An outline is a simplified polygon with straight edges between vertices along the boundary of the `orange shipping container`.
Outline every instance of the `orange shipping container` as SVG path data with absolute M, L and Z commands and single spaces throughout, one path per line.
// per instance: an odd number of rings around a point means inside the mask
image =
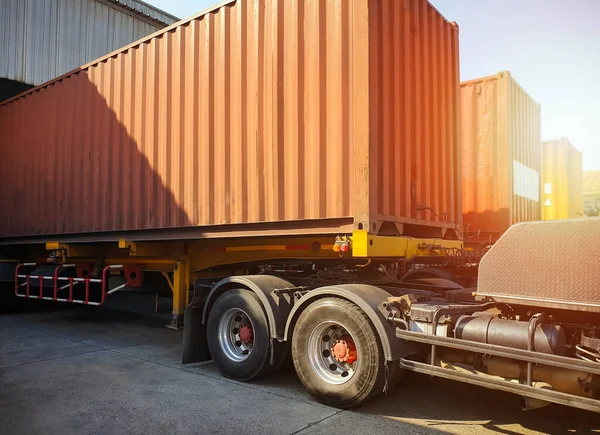
M 551 220 L 583 217 L 584 209 L 583 166 L 583 155 L 565 137 L 559 140 L 543 142 L 542 148 L 543 160 L 542 182 L 543 186 L 542 207 L 542 219 Z
M 199 236 L 266 234 L 269 230 L 281 233 L 333 233 L 363 228 L 378 233 L 439 236 L 454 228 L 460 213 L 459 126 L 458 30 L 424 0 L 236 0 L 214 7 L 20 96 L 0 106 L 2 193 L 0 197 L 0 237 L 44 236 L 64 234 L 195 228 Z
M 466 235 L 471 239 L 479 238 L 479 242 L 494 240 L 506 231 L 510 226 L 520 222 L 540 219 L 541 140 L 540 107 L 519 85 L 507 71 L 496 75 L 461 83 L 462 131 L 462 151 L 463 227 L 467 230 Z

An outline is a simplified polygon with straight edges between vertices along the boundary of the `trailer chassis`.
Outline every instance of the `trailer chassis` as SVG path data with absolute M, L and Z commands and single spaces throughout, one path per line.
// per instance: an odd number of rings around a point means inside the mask
M 101 259 L 104 272 L 124 269 L 159 272 L 165 276 L 173 293 L 173 328 L 184 328 L 183 364 L 213 359 L 226 376 L 245 381 L 271 373 L 280 367 L 291 348 L 295 367 L 305 386 L 323 402 L 339 407 L 351 407 L 381 392 L 386 392 L 397 383 L 401 371 L 411 371 L 518 394 L 529 400 L 528 409 L 555 403 L 600 413 L 600 345 L 593 344 L 594 361 L 585 361 L 575 341 L 568 357 L 535 348 L 538 330 L 546 320 L 543 314 L 509 316 L 501 312 L 499 322 L 516 322 L 527 342 L 525 348 L 457 338 L 452 331 L 459 321 L 444 322 L 443 316 L 468 316 L 509 304 L 464 288 L 438 269 L 439 265 L 452 265 L 442 270 L 468 270 L 477 264 L 479 254 L 464 250 L 461 242 L 371 235 L 364 231 L 357 231 L 352 235 L 340 235 L 333 240 L 327 237 L 272 238 L 249 240 L 242 239 L 161 243 L 120 240 L 116 251 L 111 247 L 46 244 L 62 265 Z M 310 314 L 315 310 L 333 315 L 325 320 L 335 327 L 342 326 L 344 334 L 336 335 L 330 349 L 321 343 L 322 361 L 330 362 L 340 376 L 352 377 L 345 367 L 365 357 L 368 366 L 379 365 L 379 372 L 371 372 L 371 392 L 356 399 L 337 400 L 338 394 L 326 386 L 318 390 L 307 377 L 306 366 L 299 372 L 298 360 L 306 350 L 302 334 L 312 335 Z M 384 279 L 357 280 L 353 277 L 325 275 L 323 282 L 300 279 L 286 269 L 278 273 L 277 261 L 291 261 L 306 265 L 325 263 L 381 272 Z M 517 376 L 510 376 L 439 358 L 447 349 L 510 361 L 510 369 L 525 367 Z M 234 363 L 246 361 L 247 354 L 260 352 L 257 366 L 250 373 L 232 371 L 233 361 L 223 366 L 223 355 L 214 355 L 221 345 L 215 337 L 216 330 L 245 352 Z M 537 369 L 550 370 L 567 370 L 571 376 L 583 373 L 583 378 L 560 390 L 534 376 Z M 223 335 L 218 322 L 222 316 L 236 320 Z M 593 318 L 590 339 L 599 343 L 600 324 Z M 424 320 L 407 313 L 414 298 Z M 248 274 L 252 264 L 268 265 L 262 274 Z M 342 311 L 354 319 L 354 326 L 346 327 L 346 317 L 339 317 Z M 16 277 L 29 283 L 33 276 L 16 273 Z M 68 282 L 92 283 L 92 279 L 79 277 Z M 425 266 L 405 273 L 407 264 Z M 140 283 L 129 276 L 127 280 L 131 288 Z M 568 392 L 581 386 L 585 391 L 579 393 Z M 388 274 L 387 266 L 402 272 Z M 261 337 L 257 352 L 254 337 Z M 421 321 L 417 329 L 408 322 Z M 54 278 L 55 298 L 59 279 Z M 343 384 L 344 380 L 336 379 L 333 386 Z M 429 328 L 429 333 L 418 332 L 419 328 Z M 228 315 L 234 310 L 245 315 Z M 536 307 L 520 307 L 538 312 Z M 555 324 L 551 314 L 547 324 Z M 33 296 L 27 283 L 27 296 Z M 352 334 L 361 335 L 357 341 Z M 237 303 L 246 304 L 243 310 Z M 430 360 L 423 361 L 424 353 Z

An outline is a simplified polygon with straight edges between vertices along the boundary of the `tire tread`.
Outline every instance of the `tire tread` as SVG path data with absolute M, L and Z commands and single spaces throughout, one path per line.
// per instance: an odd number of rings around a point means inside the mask
M 292 337 L 292 359 L 298 375 L 305 388 L 322 403 L 339 408 L 344 409 L 352 408 L 372 398 L 383 391 L 385 380 L 385 359 L 383 353 L 383 349 L 376 330 L 368 316 L 362 309 L 353 303 L 345 299 L 337 297 L 325 297 L 314 302 L 305 309 L 297 320 Z M 294 340 L 299 340 L 295 332 L 305 327 L 304 323 L 311 314 L 311 307 L 319 306 L 327 301 L 332 302 L 340 308 L 342 312 L 349 312 L 354 314 L 359 319 L 354 319 L 357 323 L 360 330 L 368 331 L 369 338 L 374 338 L 376 344 L 377 354 L 376 361 L 378 365 L 376 374 L 370 384 L 364 384 L 368 390 L 365 395 L 364 388 L 355 396 L 350 396 L 344 397 L 343 393 L 338 394 L 335 399 L 319 390 L 327 389 L 328 385 L 324 381 L 320 381 L 321 385 L 312 385 L 303 372 L 306 370 L 312 370 L 306 361 L 306 356 L 297 351 L 294 351 Z

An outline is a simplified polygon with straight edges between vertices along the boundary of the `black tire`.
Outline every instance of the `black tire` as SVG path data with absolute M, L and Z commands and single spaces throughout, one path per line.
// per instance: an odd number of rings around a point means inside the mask
M 285 351 L 285 346 L 278 346 L 283 343 L 275 343 L 274 366 L 270 365 L 271 353 L 270 334 L 267 317 L 259 299 L 252 291 L 243 289 L 234 289 L 226 292 L 217 299 L 208 316 L 207 329 L 207 339 L 210 353 L 215 363 L 223 375 L 234 380 L 245 382 L 264 376 L 277 369 L 281 364 Z M 249 317 L 252 323 L 254 340 L 252 350 L 244 361 L 236 361 L 228 357 L 219 338 L 219 323 L 229 309 L 240 309 Z
M 385 384 L 385 361 L 380 340 L 368 317 L 358 306 L 345 300 L 337 298 L 325 298 L 317 301 L 308 306 L 301 314 L 294 328 L 292 338 L 292 355 L 294 366 L 300 380 L 306 389 L 320 402 L 337 408 L 346 409 L 354 407 L 374 397 L 383 391 Z M 345 383 L 338 385 L 326 381 L 315 371 L 309 360 L 309 338 L 313 330 L 322 323 L 324 319 L 343 324 L 357 346 L 360 363 L 352 377 Z

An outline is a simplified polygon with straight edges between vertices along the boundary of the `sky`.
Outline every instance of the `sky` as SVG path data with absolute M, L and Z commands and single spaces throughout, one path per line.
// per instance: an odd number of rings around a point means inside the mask
M 516 80 L 534 100 L 541 104 L 542 118 L 542 141 L 568 137 L 573 145 L 583 153 L 584 170 L 600 170 L 600 0 L 429 0 L 449 20 L 459 23 L 460 40 L 461 81 L 491 75 L 501 71 L 509 71 Z M 146 2 L 182 18 L 190 16 L 220 2 L 213 0 L 146 0 Z

